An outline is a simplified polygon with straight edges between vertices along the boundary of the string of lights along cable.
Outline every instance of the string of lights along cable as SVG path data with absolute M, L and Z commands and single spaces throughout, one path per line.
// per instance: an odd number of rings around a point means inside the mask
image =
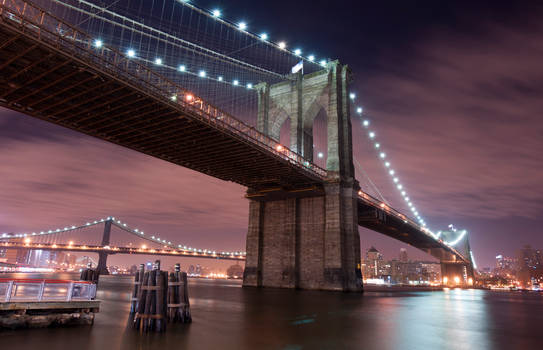
M 208 102 L 252 125 L 256 125 L 258 97 L 256 93 L 257 84 L 264 82 L 271 84 L 290 79 L 291 68 L 301 61 L 305 63 L 304 74 L 322 69 L 329 60 L 297 46 L 290 47 L 286 38 L 274 38 L 270 32 L 252 30 L 245 19 L 229 20 L 223 16 L 223 10 L 218 8 L 206 9 L 199 7 L 192 1 L 170 0 L 118 0 L 104 3 L 92 0 L 37 0 L 41 5 L 54 14 L 65 19 L 94 38 L 92 43 L 97 50 L 114 49 L 125 54 L 129 58 L 140 62 Z
M 427 223 L 421 215 L 408 194 L 404 184 L 400 180 L 398 172 L 394 167 L 387 154 L 381 141 L 378 140 L 378 133 L 372 126 L 370 116 L 364 111 L 363 107 L 354 105 L 357 95 L 355 92 L 351 92 L 349 97 L 353 104 L 357 116 L 359 116 L 362 126 L 367 131 L 367 136 L 372 144 L 376 154 L 383 167 L 392 180 L 393 185 L 402 197 L 409 209 L 417 220 L 421 227 L 421 229 L 430 234 L 436 239 L 440 239 L 442 231 L 435 233 L 427 227 Z M 444 243 L 450 246 L 455 246 L 464 238 L 467 233 L 467 230 L 462 230 L 457 238 L 452 241 L 445 241 Z M 448 226 L 453 232 L 457 232 L 457 230 L 452 224 Z M 473 254 L 470 250 L 471 258 L 474 261 Z
M 219 251 L 211 249 L 206 249 L 196 248 L 181 244 L 176 244 L 159 236 L 158 234 L 153 235 L 145 234 L 145 232 L 136 228 L 129 227 L 127 223 L 113 217 L 106 217 L 108 218 L 90 221 L 82 225 L 73 225 L 60 228 L 38 231 L 30 233 L 11 233 L 13 234 L 3 233 L 0 236 L 0 240 L 17 239 L 28 239 L 29 243 L 32 238 L 61 234 L 74 231 L 102 224 L 109 220 L 114 225 L 119 228 L 142 239 L 170 248 L 180 251 L 184 251 L 207 254 L 219 254 L 229 256 L 245 256 L 247 252 L 241 251 L 232 252 L 228 251 Z

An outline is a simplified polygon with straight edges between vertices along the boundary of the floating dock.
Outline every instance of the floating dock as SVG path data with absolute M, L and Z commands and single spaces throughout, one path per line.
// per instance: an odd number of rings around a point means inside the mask
M 99 312 L 100 301 L 95 300 L 96 290 L 96 284 L 86 281 L 50 280 L 28 279 L 0 279 L 0 328 L 34 328 L 67 325 L 89 325 L 93 324 L 95 313 Z

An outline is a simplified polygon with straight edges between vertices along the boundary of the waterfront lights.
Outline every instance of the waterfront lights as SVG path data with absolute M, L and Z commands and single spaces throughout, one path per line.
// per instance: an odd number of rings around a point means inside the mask
M 369 127 L 369 121 L 368 120 L 364 120 L 363 122 L 363 126 L 367 127 L 368 125 Z
M 327 63 L 326 60 L 322 60 L 318 63 L 323 67 L 325 67 Z
M 206 72 L 203 70 L 201 70 L 198 75 L 200 75 L 198 76 L 203 78 L 206 77 Z
M 156 58 L 155 60 L 155 64 L 160 66 L 160 64 L 161 66 L 163 62 L 161 58 Z
M 171 98 L 172 101 L 176 101 L 177 100 L 177 96 L 176 95 L 172 95 Z
M 318 152 L 318 158 L 323 158 L 323 156 L 324 156 L 322 152 Z
M 233 83 L 234 87 L 235 86 L 239 85 L 239 81 L 238 80 L 234 80 Z
M 135 57 L 136 54 L 135 50 L 131 49 L 127 50 L 127 56 L 131 58 Z
M 101 48 L 103 45 L 103 44 L 102 40 L 98 39 L 97 38 L 94 42 L 94 46 L 97 48 Z
M 185 100 L 189 102 L 192 101 L 194 98 L 194 96 L 190 94 L 189 94 L 187 95 L 186 95 L 185 99 L 187 99 Z
M 460 282 L 460 278 L 457 276 L 455 276 L 454 279 L 455 284 L 459 284 Z
M 276 146 L 276 150 L 280 152 L 285 148 L 283 146 L 279 144 L 279 145 Z
M 357 111 L 358 114 L 362 114 L 363 110 L 362 107 L 358 107 L 356 111 Z
M 315 56 L 313 55 L 309 55 L 308 58 L 309 61 L 313 62 L 315 60 Z
M 221 11 L 218 9 L 214 9 L 211 13 L 213 17 L 218 18 L 221 16 Z
M 261 39 L 264 40 L 268 40 L 269 37 L 267 33 L 261 33 L 260 36 Z
M 220 82 L 224 81 L 223 80 L 223 77 L 221 76 L 220 76 L 216 79 Z
M 299 49 L 295 49 L 294 51 L 295 55 L 301 56 L 300 55 L 302 54 L 302 50 L 298 48 Z
M 349 96 L 351 100 L 354 100 L 356 98 L 356 94 L 354 93 L 350 93 Z
M 184 72 L 186 71 L 186 66 L 184 65 L 180 65 L 178 69 L 179 71 Z
M 374 132 L 370 132 L 369 135 L 369 137 L 373 139 L 375 137 L 375 133 Z
M 247 89 L 252 89 L 253 88 L 253 84 L 249 83 L 246 85 Z
M 247 29 L 247 24 L 245 22 L 241 22 L 238 24 L 238 28 L 243 31 Z
M 286 47 L 286 43 L 283 41 L 282 41 L 278 43 L 278 47 L 281 49 L 285 49 Z
M 379 156 L 380 156 L 381 160 L 382 159 L 386 158 L 386 154 L 383 152 L 381 152 Z

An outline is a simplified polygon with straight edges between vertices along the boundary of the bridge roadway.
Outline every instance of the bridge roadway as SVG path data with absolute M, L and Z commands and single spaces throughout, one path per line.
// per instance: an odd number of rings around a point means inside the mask
M 7 108 L 108 141 L 169 162 L 227 181 L 232 181 L 256 191 L 278 188 L 285 192 L 299 193 L 301 189 L 320 192 L 326 179 L 326 171 L 309 162 L 272 139 L 204 101 L 192 93 L 187 91 L 113 49 L 93 47 L 93 38 L 24 0 L 0 0 L 0 105 Z M 360 225 L 400 240 L 423 250 L 444 261 L 455 261 L 469 263 L 469 258 L 464 257 L 453 248 L 436 239 L 410 219 L 364 193 L 360 193 L 358 204 Z
M 227 255 L 219 253 L 205 252 L 197 252 L 182 250 L 171 249 L 123 247 L 104 247 L 100 246 L 67 244 L 48 244 L 34 243 L 12 242 L 0 243 L 0 248 L 7 249 L 31 249 L 36 250 L 59 251 L 102 253 L 107 253 L 108 255 L 119 254 L 146 255 L 173 256 L 179 257 L 227 260 L 244 261 L 246 256 L 240 255 Z

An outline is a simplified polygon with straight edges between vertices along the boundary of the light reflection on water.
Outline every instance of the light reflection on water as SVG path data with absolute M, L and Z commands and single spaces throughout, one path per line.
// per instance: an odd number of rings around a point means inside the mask
M 0 348 L 34 349 L 46 346 L 51 349 L 228 349 L 504 349 L 537 348 L 543 343 L 543 295 L 534 294 L 452 289 L 439 292 L 368 292 L 363 295 L 305 291 L 241 289 L 239 281 L 190 280 L 190 292 L 193 320 L 193 324 L 168 326 L 166 334 L 140 335 L 130 328 L 129 315 L 132 278 L 107 276 L 100 280 L 98 297 L 104 301 L 92 327 L 81 327 L 8 331 L 0 331 Z M 75 278 L 74 275 L 55 275 L 54 278 Z

